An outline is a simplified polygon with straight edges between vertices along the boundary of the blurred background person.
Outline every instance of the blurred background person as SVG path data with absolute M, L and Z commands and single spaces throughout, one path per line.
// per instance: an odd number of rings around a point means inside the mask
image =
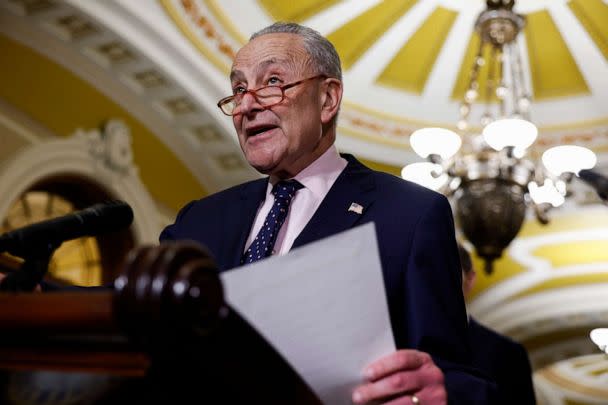
M 533 386 L 531 367 L 526 349 L 521 345 L 508 337 L 488 328 L 469 316 L 469 329 L 470 345 L 472 349 L 472 362 L 474 366 L 484 372 L 497 383 L 499 404 L 536 404 Z M 458 248 L 462 271 L 462 287 L 465 300 L 468 300 L 476 279 L 476 273 L 469 252 L 459 243 Z

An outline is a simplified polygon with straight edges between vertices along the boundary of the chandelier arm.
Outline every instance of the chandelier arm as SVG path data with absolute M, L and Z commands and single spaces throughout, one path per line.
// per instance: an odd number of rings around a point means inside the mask
M 550 223 L 549 211 L 551 208 L 551 204 L 547 203 L 539 203 L 541 204 L 532 203 L 533 207 L 535 216 L 539 223 L 543 224 L 541 225 L 546 225 Z
M 494 84 L 495 80 L 495 69 L 496 47 L 492 46 L 491 49 L 488 67 L 488 74 L 486 82 L 485 100 L 486 108 L 489 113 L 493 93 L 495 86 Z
M 521 92 L 520 87 L 521 84 L 519 78 L 519 74 L 517 64 L 517 53 L 515 47 L 515 42 L 508 44 L 508 46 L 510 57 L 512 61 L 511 66 L 512 71 L 511 73 L 512 79 L 511 77 L 512 82 L 513 94 L 512 98 L 514 114 L 521 116 L 521 112 L 520 107 L 518 101 L 520 97 Z
M 521 54 L 521 48 L 519 43 L 516 40 L 513 44 L 515 51 L 515 57 L 516 59 L 514 64 L 516 68 L 518 79 L 520 92 L 518 98 L 518 105 L 523 118 L 529 121 L 530 117 L 530 112 L 528 106 L 529 93 L 526 84 L 523 70 Z
M 574 178 L 574 174 L 570 172 L 565 172 L 561 174 L 560 173 L 559 179 L 567 184 L 569 184 L 571 183 L 573 178 Z
M 500 83 L 499 85 L 502 91 L 501 92 L 502 96 L 497 98 L 499 98 L 499 102 L 500 116 L 505 118 L 506 114 L 506 105 L 505 94 L 507 90 L 506 84 L 504 78 L 504 71 L 505 73 L 504 64 L 504 50 L 502 46 L 499 50 L 498 63 L 498 67 L 499 71 L 498 76 L 500 79 Z M 497 95 L 498 97 L 498 92 Z

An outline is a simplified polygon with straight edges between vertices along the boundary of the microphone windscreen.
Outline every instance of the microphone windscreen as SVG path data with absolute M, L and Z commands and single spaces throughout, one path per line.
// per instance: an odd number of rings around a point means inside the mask
M 127 203 L 117 200 L 96 204 L 84 210 L 74 213 L 86 228 L 85 233 L 93 236 L 99 234 L 116 231 L 128 227 L 133 222 L 133 212 L 131 208 Z

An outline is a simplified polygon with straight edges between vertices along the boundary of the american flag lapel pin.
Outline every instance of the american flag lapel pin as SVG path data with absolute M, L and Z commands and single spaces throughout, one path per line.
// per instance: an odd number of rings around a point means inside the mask
M 360 215 L 362 214 L 363 210 L 363 206 L 360 205 L 360 204 L 353 202 L 352 202 L 349 208 L 348 209 L 349 212 L 354 212 Z

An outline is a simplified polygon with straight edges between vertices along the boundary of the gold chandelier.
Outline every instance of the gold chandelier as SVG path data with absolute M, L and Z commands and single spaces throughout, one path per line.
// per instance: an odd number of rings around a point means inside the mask
M 541 157 L 532 147 L 539 133 L 530 118 L 532 95 L 527 88 L 518 39 L 518 35 L 525 25 L 525 18 L 513 11 L 514 0 L 487 0 L 487 8 L 477 18 L 475 27 L 480 39 L 480 45 L 471 70 L 469 83 L 459 107 L 460 116 L 456 125 L 459 133 L 443 128 L 423 128 L 416 131 L 410 137 L 411 148 L 426 161 L 407 165 L 401 173 L 404 178 L 441 192 L 453 198 L 455 206 L 455 216 L 464 235 L 473 245 L 478 255 L 485 260 L 485 272 L 492 273 L 492 264 L 515 237 L 523 224 L 528 206 L 532 207 L 539 221 L 548 223 L 547 211 L 562 204 L 567 196 L 567 184 L 580 170 L 593 168 L 596 162 L 595 154 L 587 148 L 573 145 L 561 145 L 546 150 Z M 487 77 L 482 87 L 480 72 L 487 65 Z M 479 121 L 481 131 L 470 124 L 474 120 Z M 475 117 L 473 109 L 481 107 Z

